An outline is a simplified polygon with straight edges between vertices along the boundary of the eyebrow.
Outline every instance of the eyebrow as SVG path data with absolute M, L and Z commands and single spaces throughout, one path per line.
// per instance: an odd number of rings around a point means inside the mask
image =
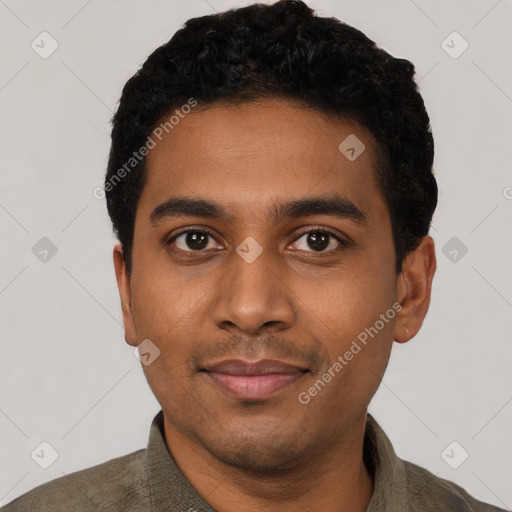
M 364 212 L 349 200 L 339 195 L 334 194 L 329 196 L 324 196 L 303 198 L 284 203 L 275 204 L 267 214 L 267 220 L 276 224 L 287 218 L 297 218 L 310 215 L 323 215 L 350 220 L 358 224 L 368 224 L 368 219 Z M 187 216 L 191 216 L 228 221 L 234 221 L 234 215 L 221 205 L 213 201 L 198 198 L 176 197 L 171 197 L 156 207 L 150 215 L 150 224 L 155 227 L 166 219 Z

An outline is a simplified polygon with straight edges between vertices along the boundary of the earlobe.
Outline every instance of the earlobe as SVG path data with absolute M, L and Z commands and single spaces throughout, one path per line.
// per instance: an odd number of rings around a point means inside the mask
M 131 308 L 131 294 L 130 277 L 127 272 L 123 254 L 123 248 L 121 243 L 117 243 L 113 250 L 113 256 L 116 278 L 120 297 L 124 328 L 125 330 L 125 340 L 129 345 L 136 346 L 136 333 Z
M 401 273 L 398 277 L 397 286 L 397 294 L 401 307 L 395 326 L 394 339 L 400 343 L 408 342 L 420 329 L 428 310 L 431 294 L 432 282 L 436 267 L 435 247 L 433 239 L 428 235 L 422 238 L 417 248 L 408 254 L 404 260 Z

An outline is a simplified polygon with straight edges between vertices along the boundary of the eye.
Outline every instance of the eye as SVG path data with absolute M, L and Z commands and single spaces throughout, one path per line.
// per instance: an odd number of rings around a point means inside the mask
M 210 232 L 203 230 L 188 230 L 180 233 L 171 238 L 168 242 L 168 245 L 174 245 L 180 250 L 188 252 L 200 252 L 206 249 L 210 249 L 215 248 L 216 244 L 212 234 Z
M 304 250 L 308 252 L 328 252 L 337 248 L 347 246 L 348 244 L 336 235 L 326 230 L 314 229 L 316 230 L 311 230 L 302 234 L 292 245 L 298 245 L 298 250 Z M 308 250 L 308 245 L 313 250 L 311 251 Z

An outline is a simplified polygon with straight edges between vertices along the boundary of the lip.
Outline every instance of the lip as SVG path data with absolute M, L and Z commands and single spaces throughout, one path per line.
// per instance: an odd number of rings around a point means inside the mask
M 301 379 L 309 370 L 298 366 L 281 361 L 269 359 L 264 359 L 253 362 L 236 359 L 229 359 L 210 365 L 203 369 L 207 377 L 218 387 L 232 396 L 241 400 L 263 400 Z

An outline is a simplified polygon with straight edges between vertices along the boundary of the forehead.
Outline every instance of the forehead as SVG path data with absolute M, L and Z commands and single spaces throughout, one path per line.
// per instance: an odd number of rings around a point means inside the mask
M 164 133 L 147 156 L 147 180 L 139 202 L 139 210 L 148 218 L 150 210 L 171 196 L 209 198 L 241 216 L 250 214 L 252 219 L 261 214 L 267 221 L 275 217 L 267 213 L 280 201 L 292 201 L 302 197 L 337 195 L 347 198 L 360 209 L 370 214 L 383 215 L 385 206 L 375 178 L 376 148 L 372 135 L 356 123 L 332 117 L 314 110 L 304 108 L 285 100 L 268 99 L 237 105 L 215 105 L 189 112 Z

